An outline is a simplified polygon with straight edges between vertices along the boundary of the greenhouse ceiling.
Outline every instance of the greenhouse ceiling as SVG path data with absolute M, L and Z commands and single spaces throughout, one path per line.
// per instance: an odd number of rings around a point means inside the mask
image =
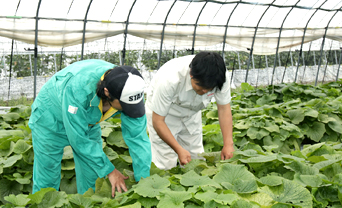
M 248 51 L 254 54 L 273 54 L 323 38 L 322 47 L 326 38 L 342 43 L 342 1 L 338 0 L 245 0 L 241 1 L 225 0 L 138 0 L 26 0 L 0 0 L 0 36 L 15 40 L 37 45 L 49 47 L 64 47 L 82 44 L 119 35 L 123 35 L 125 43 L 127 34 L 141 38 L 175 46 L 185 46 L 196 50 L 196 47 L 207 46 L 223 43 L 223 48 L 228 45 L 243 51 Z

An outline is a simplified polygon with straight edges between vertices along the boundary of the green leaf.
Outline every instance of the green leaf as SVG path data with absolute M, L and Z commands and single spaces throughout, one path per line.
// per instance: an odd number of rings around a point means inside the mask
M 247 83 L 241 83 L 241 85 L 240 86 L 242 91 L 245 92 L 253 91 L 255 88 L 249 84 Z
M 317 175 L 302 175 L 298 173 L 296 173 L 293 181 L 303 185 L 304 187 L 308 186 L 309 187 L 320 187 L 322 184 L 323 183 L 322 178 Z
M 274 187 L 270 187 L 266 186 L 261 188 L 260 191 L 268 194 L 272 197 L 274 201 L 294 206 L 298 206 L 304 208 L 311 208 L 313 207 L 312 196 L 308 189 L 307 189 L 303 187 L 297 183 L 289 180 L 283 179 L 283 184 L 279 186 Z
M 266 120 L 265 124 L 265 128 L 264 126 L 263 128 L 270 132 L 279 132 L 280 130 L 279 131 L 279 126 L 274 123 L 274 122 Z
M 22 159 L 22 155 L 21 154 L 19 155 L 15 155 L 11 156 L 6 159 L 0 162 L 5 165 L 2 166 L 4 167 L 2 168 L 7 168 L 13 166 L 18 160 Z
M 318 121 L 322 122 L 323 123 L 327 123 L 331 121 L 335 121 L 337 120 L 333 118 L 326 114 L 319 114 L 318 117 Z
M 138 202 L 136 202 L 136 203 L 124 206 L 120 206 L 120 208 L 141 208 L 141 204 Z
M 294 172 L 299 173 L 305 175 L 315 175 L 319 173 L 319 169 L 312 167 L 305 163 L 297 161 L 293 161 L 293 162 L 284 166 L 284 167 L 294 171 Z
M 160 197 L 160 201 L 158 205 L 157 204 L 157 208 L 182 208 L 184 207 L 184 203 L 183 202 L 187 200 L 192 198 L 192 194 L 188 192 L 182 191 L 172 191 L 166 190 L 164 191 L 163 191 Z
M 241 129 L 249 129 L 251 125 L 250 121 L 244 119 L 242 120 L 238 120 L 236 124 L 234 124 L 234 128 Z
M 323 161 L 319 162 L 313 165 L 313 168 L 315 168 L 319 170 L 323 170 L 329 166 L 336 163 L 339 163 L 342 159 L 334 159 L 336 160 L 329 159 L 331 160 Z
M 42 200 L 38 205 L 38 208 L 55 207 L 60 207 L 66 204 L 68 204 L 67 195 L 65 192 L 49 191 L 44 196 Z
M 207 118 L 215 120 L 218 120 L 218 111 L 216 110 L 211 110 L 213 111 L 209 111 L 206 115 Z
M 128 149 L 128 147 L 125 142 L 122 136 L 122 132 L 120 131 L 114 131 L 113 133 L 112 131 L 106 139 L 106 142 L 111 145 L 112 145 L 123 148 Z
M 265 155 L 259 155 L 255 157 L 253 157 L 246 159 L 240 159 L 241 162 L 246 163 L 264 163 L 273 161 L 277 160 L 277 155 L 274 154 L 272 155 L 263 156 Z
M 272 186 L 277 186 L 282 184 L 282 180 L 285 178 L 278 176 L 274 176 L 271 175 L 263 177 L 258 180 L 259 182 L 265 185 Z
M 73 170 L 75 169 L 75 165 L 74 160 L 68 159 L 70 160 L 62 160 L 61 165 L 62 166 L 61 169 L 64 170 Z
M 338 121 L 334 120 L 336 121 L 332 121 L 328 122 L 328 126 L 333 130 L 336 132 L 340 133 L 341 135 L 342 133 L 342 123 Z
M 111 182 L 110 184 L 108 177 L 107 179 L 103 178 L 98 178 L 95 183 L 95 194 L 91 197 L 96 197 L 101 199 L 106 198 L 111 198 L 112 194 L 112 189 Z
M 76 181 L 76 177 L 71 178 L 73 179 L 69 179 L 65 178 L 61 179 L 60 188 L 60 190 L 66 192 L 68 194 L 76 194 L 77 192 Z
M 320 140 L 323 136 L 326 131 L 325 129 L 325 125 L 323 123 L 317 122 L 315 122 L 311 125 L 313 126 L 308 127 L 304 130 L 306 135 L 311 139 L 316 142 L 319 142 Z
M 206 136 L 219 134 L 221 132 L 220 125 L 218 124 L 208 124 L 210 125 L 206 125 L 202 128 L 203 130 L 203 135 L 207 135 Z
M 221 152 L 220 151 L 216 152 L 205 152 L 198 155 L 205 158 L 207 162 L 212 163 L 213 163 L 217 162 L 221 160 Z
M 68 200 L 72 203 L 78 205 L 79 207 L 86 208 L 91 208 L 93 207 L 93 203 L 91 199 L 80 194 L 70 194 L 72 195 L 68 195 Z
M 242 198 L 247 200 L 251 202 L 255 202 L 262 207 L 271 207 L 274 203 L 273 199 L 267 194 L 265 193 L 254 193 L 256 194 L 247 195 L 247 194 L 242 196 Z
M 160 195 L 160 192 L 169 189 L 166 187 L 170 186 L 170 184 L 169 180 L 166 179 L 161 177 L 158 175 L 154 175 L 149 177 L 141 179 L 138 184 L 134 186 L 134 192 L 144 197 L 148 197 L 152 198 L 157 196 Z
M 73 157 L 73 151 L 71 146 L 68 146 L 64 147 L 63 159 L 62 157 L 63 160 L 69 159 L 72 159 Z
M 120 157 L 119 156 L 112 148 L 111 148 L 107 146 L 106 145 L 103 149 L 104 152 L 107 156 L 110 161 L 114 160 Z
M 4 138 L 15 137 L 24 138 L 25 136 L 22 130 L 0 130 L 0 139 Z
M 9 122 L 18 120 L 20 117 L 21 116 L 17 113 L 10 112 L 8 113 L 0 116 L 5 120 L 3 121 Z
M 318 149 L 324 145 L 324 143 L 319 143 L 315 144 L 306 146 L 305 145 L 302 151 L 301 151 L 304 156 L 309 157 L 314 151 Z
M 240 179 L 236 179 L 234 182 L 234 184 L 232 184 L 228 182 L 223 182 L 221 183 L 223 187 L 227 188 L 225 189 L 230 189 L 236 192 L 241 194 L 244 193 L 252 193 L 257 192 L 257 189 L 258 187 L 255 179 L 245 180 Z
M 247 170 L 246 166 L 240 165 L 235 165 L 228 163 L 227 163 L 220 166 L 219 167 L 219 172 L 213 177 L 214 181 L 215 181 L 227 188 L 232 189 L 241 193 L 252 193 L 256 191 L 257 187 L 255 177 L 252 173 Z
M 15 205 L 16 206 L 20 206 L 24 207 L 26 205 L 30 202 L 30 199 L 28 199 L 28 195 L 20 194 L 16 195 L 10 194 L 9 196 L 5 196 L 4 199 L 9 202 Z
M 247 130 L 247 136 L 248 136 L 252 139 L 256 139 L 260 140 L 264 137 L 268 136 L 271 133 L 263 128 L 251 127 Z
M 236 201 L 232 204 L 231 208 L 253 208 L 253 206 L 250 202 L 240 199 Z
M 195 171 L 192 170 L 186 173 L 187 174 L 182 175 L 180 182 L 183 186 L 212 186 L 217 188 L 221 188 L 221 186 L 216 182 L 207 176 L 202 176 L 198 175 Z
M 8 157 L 12 152 L 13 154 L 14 148 L 15 143 L 12 141 L 10 142 L 9 143 L 8 148 L 0 149 L 0 156 L 4 157 Z
M 298 109 L 291 110 L 287 111 L 287 114 L 292 122 L 292 123 L 297 124 L 298 124 L 304 120 L 304 110 L 298 108 Z
M 131 163 L 133 162 L 131 157 L 127 155 L 119 155 L 119 159 L 120 158 L 124 161 L 129 164 L 133 164 Z
M 113 128 L 104 128 L 100 131 L 102 131 L 102 137 L 108 137 L 109 135 L 113 130 Z
M 23 176 L 19 173 L 14 173 L 13 175 L 16 181 L 21 184 L 30 184 L 31 182 L 31 180 L 30 180 L 32 177 L 32 172 L 28 172 L 24 174 L 26 175 Z
M 156 207 L 159 202 L 159 200 L 155 198 L 140 197 L 136 200 L 143 206 L 141 207 L 148 208 Z
M 29 150 L 32 146 L 28 144 L 27 143 L 26 141 L 22 140 L 18 140 L 15 145 L 13 151 L 18 154 L 22 154 Z
M 0 199 L 5 205 L 6 201 L 5 202 L 4 197 L 9 195 L 12 194 L 17 195 L 21 193 L 21 188 L 22 190 L 23 185 L 16 182 L 17 181 L 12 181 L 5 179 L 1 179 L 0 182 L 1 186 L 0 187 Z
M 230 194 L 232 193 L 224 194 L 218 194 L 214 192 L 210 191 L 206 191 L 208 192 L 204 192 L 195 194 L 195 198 L 206 203 L 210 202 L 212 200 L 220 204 L 231 204 L 236 200 L 240 198 L 237 194 Z
M 30 198 L 32 203 L 38 204 L 42 202 L 43 199 L 45 194 L 49 192 L 54 192 L 57 190 L 53 188 L 42 188 L 41 190 L 29 195 L 28 198 Z
M 318 111 L 315 110 L 311 108 L 306 108 L 305 111 L 304 115 L 307 116 L 315 118 L 317 118 L 319 115 Z
M 261 106 L 266 104 L 270 104 L 273 101 L 277 99 L 277 95 L 275 94 L 264 94 L 263 96 L 256 101 L 256 104 Z

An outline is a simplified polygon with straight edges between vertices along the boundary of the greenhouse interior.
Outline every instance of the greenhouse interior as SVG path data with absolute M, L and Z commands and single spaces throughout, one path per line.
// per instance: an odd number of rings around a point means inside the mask
M 219 162 L 216 154 L 204 155 L 208 163 L 195 163 L 182 169 L 164 172 L 154 167 L 152 177 L 137 185 L 132 178 L 128 185 L 133 191 L 118 195 L 119 200 L 113 200 L 105 192 L 108 188 L 104 181 L 98 181 L 95 192 L 79 196 L 75 194 L 75 184 L 74 165 L 70 167 L 71 150 L 66 150 L 63 157 L 61 190 L 56 193 L 48 189 L 36 198 L 30 196 L 32 172 L 27 173 L 19 164 L 32 164 L 33 150 L 31 142 L 17 142 L 21 134 L 9 139 L 9 132 L 17 128 L 25 129 L 24 140 L 30 141 L 28 127 L 13 127 L 27 117 L 4 116 L 6 112 L 25 114 L 27 108 L 0 107 L 0 139 L 0 184 L 6 184 L 0 186 L 0 207 L 114 207 L 268 207 L 272 208 L 311 207 L 342 207 L 342 146 L 341 71 L 342 49 L 342 0 L 57 0 L 0 0 L 0 100 L 5 101 L 23 98 L 34 100 L 42 87 L 55 73 L 78 61 L 89 59 L 100 59 L 118 65 L 133 66 L 141 72 L 147 88 L 158 69 L 171 59 L 196 54 L 202 51 L 214 51 L 222 56 L 229 74 L 230 87 L 234 92 L 232 110 L 234 125 L 234 141 L 238 150 L 231 160 L 233 164 Z M 218 129 L 217 108 L 211 105 L 202 111 L 205 146 L 206 152 L 220 151 L 215 145 L 222 146 L 217 138 L 223 138 Z M 117 151 L 118 158 L 122 160 L 122 168 L 131 167 L 125 151 Z M 113 132 L 102 125 L 109 133 L 101 136 L 108 141 Z M 54 198 L 55 202 L 42 200 L 44 195 Z M 121 131 L 119 126 L 111 124 L 115 131 Z M 225 177 L 230 182 L 221 182 Z M 133 174 L 127 170 L 126 175 Z M 232 173 L 238 180 L 233 179 Z

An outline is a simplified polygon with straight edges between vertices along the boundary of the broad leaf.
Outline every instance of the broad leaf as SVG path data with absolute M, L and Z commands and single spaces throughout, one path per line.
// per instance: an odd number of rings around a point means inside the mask
M 192 170 L 182 175 L 180 182 L 183 186 L 213 186 L 217 188 L 221 188 L 221 186 L 216 182 L 207 176 L 202 176 L 198 175 L 195 171 Z
M 287 115 L 288 115 L 292 122 L 292 123 L 297 124 L 298 124 L 304 120 L 304 110 L 298 108 L 298 109 L 291 110 L 287 111 Z
M 192 194 L 188 192 L 182 191 L 172 191 L 166 190 L 164 191 L 163 191 L 160 197 L 160 201 L 158 205 L 157 204 L 157 208 L 182 208 L 184 207 L 184 203 L 183 202 L 187 200 L 192 198 Z
M 227 204 L 231 205 L 234 201 L 240 198 L 237 194 L 230 193 L 226 194 L 223 193 L 219 194 L 216 193 L 211 191 L 206 191 L 208 192 L 203 192 L 195 194 L 195 198 L 206 203 L 211 202 L 209 201 L 213 200 L 218 203 L 223 204 Z
M 26 141 L 22 140 L 18 140 L 15 145 L 13 151 L 18 154 L 22 154 L 29 150 L 32 146 L 28 144 L 27 143 Z
M 11 194 L 8 196 L 4 197 L 5 200 L 15 205 L 15 206 L 24 207 L 26 205 L 27 205 L 30 200 L 27 195 L 20 194 L 16 195 Z
M 122 132 L 120 131 L 114 131 L 113 133 L 112 131 L 106 139 L 106 142 L 111 145 L 112 145 L 123 148 L 128 149 L 128 147 L 125 142 L 122 136 Z
M 93 207 L 93 203 L 91 199 L 87 197 L 83 197 L 85 196 L 78 194 L 74 194 L 72 195 L 68 195 L 68 198 L 69 202 L 70 202 L 83 208 L 91 208 Z
M 266 186 L 261 188 L 260 191 L 268 194 L 272 197 L 274 201 L 286 204 L 298 206 L 304 208 L 311 208 L 313 207 L 312 196 L 310 192 L 306 189 L 297 183 L 289 180 L 283 179 L 283 184 L 279 186 L 274 187 L 270 187 Z
M 161 191 L 168 190 L 168 188 L 166 188 L 170 186 L 170 184 L 169 180 L 166 179 L 161 177 L 158 175 L 152 175 L 154 176 L 149 176 L 151 177 L 141 179 L 138 184 L 134 186 L 134 192 L 144 197 L 151 197 L 149 198 L 155 197 L 159 195 Z

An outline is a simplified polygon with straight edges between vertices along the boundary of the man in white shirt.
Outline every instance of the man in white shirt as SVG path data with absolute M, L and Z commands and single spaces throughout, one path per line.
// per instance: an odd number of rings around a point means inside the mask
M 218 53 L 212 52 L 201 52 L 196 55 L 191 55 L 173 59 L 164 64 L 155 75 L 150 85 L 145 106 L 148 125 L 147 124 L 152 147 L 152 160 L 159 169 L 170 169 L 177 166 L 177 157 L 181 165 L 185 165 L 193 159 L 200 159 L 201 157 L 197 155 L 204 152 L 203 143 L 201 110 L 205 108 L 211 101 L 214 96 L 218 109 L 219 122 L 223 138 L 224 145 L 221 152 L 221 160 L 232 158 L 234 151 L 232 133 L 232 117 L 230 103 L 231 99 L 228 75 L 223 59 Z

